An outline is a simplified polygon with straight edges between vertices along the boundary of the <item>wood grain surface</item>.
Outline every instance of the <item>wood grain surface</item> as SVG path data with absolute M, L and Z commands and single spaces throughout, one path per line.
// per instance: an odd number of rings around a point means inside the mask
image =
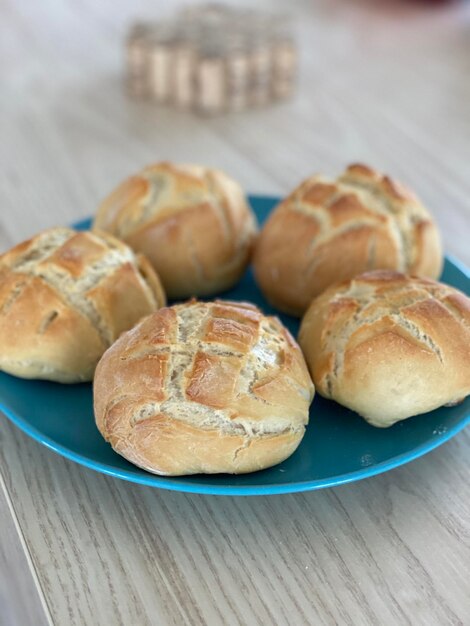
M 208 120 L 127 99 L 120 80 L 122 41 L 129 19 L 167 13 L 182 3 L 121 0 L 29 3 L 3 0 L 0 23 L 0 55 L 2 79 L 0 98 L 0 246 L 1 250 L 41 229 L 91 215 L 101 198 L 123 177 L 152 161 L 166 159 L 200 162 L 224 168 L 252 192 L 283 194 L 314 170 L 336 175 L 349 161 L 366 161 L 411 185 L 438 218 L 447 250 L 470 265 L 470 13 L 468 3 L 425 3 L 354 0 L 299 0 L 288 4 L 297 21 L 302 50 L 300 85 L 294 101 L 266 109 Z M 0 625 L 87 625 L 245 624 L 470 625 L 470 434 L 468 430 L 420 460 L 381 476 L 331 490 L 292 495 L 248 498 L 212 497 L 172 493 L 114 480 L 73 464 L 29 439 L 2 416 L 0 423 Z M 264 2 L 265 6 L 287 7 L 285 2 Z
M 0 554 L 0 625 L 19 626 L 26 624 L 37 624 L 37 626 L 46 626 L 51 623 L 48 618 L 50 618 L 36 573 L 14 509 L 3 479 L 4 475 L 0 474 L 0 527 L 1 531 Z M 0 443 L 3 438 L 0 434 Z

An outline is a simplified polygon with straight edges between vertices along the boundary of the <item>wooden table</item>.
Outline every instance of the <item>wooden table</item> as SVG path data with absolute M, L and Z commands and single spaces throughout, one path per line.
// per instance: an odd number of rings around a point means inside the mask
M 424 624 L 470 624 L 470 434 L 468 430 L 424 458 L 377 478 L 329 490 L 293 495 L 246 498 L 210 497 L 173 493 L 113 480 L 67 461 L 33 441 L 1 417 L 0 444 L 0 622 L 2 626 L 196 624 Z M 349 161 L 366 161 L 410 184 L 437 215 L 447 250 L 470 265 L 470 30 L 468 5 L 456 2 L 427 7 L 423 4 L 328 0 L 300 1 L 290 4 L 298 17 L 303 52 L 299 93 L 293 103 L 211 120 L 127 100 L 120 87 L 121 40 L 130 17 L 155 15 L 154 2 L 46 2 L 22 4 L 7 0 L 0 22 L 2 48 L 0 245 L 3 249 L 41 229 L 90 215 L 99 201 L 122 177 L 159 158 L 200 162 L 225 168 L 251 192 L 284 193 L 314 170 L 335 175 Z M 159 13 L 176 5 L 158 2 Z

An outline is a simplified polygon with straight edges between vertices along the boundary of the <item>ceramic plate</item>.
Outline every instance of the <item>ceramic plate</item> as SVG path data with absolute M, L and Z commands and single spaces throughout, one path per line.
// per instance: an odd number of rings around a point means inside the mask
M 451 438 L 470 422 L 470 397 L 458 406 L 440 409 L 399 423 L 388 429 L 375 429 L 354 413 L 316 395 L 310 414 L 310 422 L 305 436 L 296 453 L 283 463 L 268 470 L 240 476 L 222 475 L 200 475 L 188 477 L 170 478 L 152 475 L 132 465 L 120 456 L 103 440 L 95 426 L 92 407 L 92 391 L 90 383 L 69 386 L 39 381 L 28 381 L 0 373 L 0 409 L 18 426 L 30 436 L 61 455 L 97 471 L 130 481 L 172 490 L 210 494 L 239 495 L 258 495 L 305 491 L 332 486 L 365 478 L 395 468 L 428 452 Z M 276 313 L 265 301 L 256 286 L 250 269 L 236 288 L 223 294 L 224 299 L 253 301 L 267 313 Z M 454 260 L 447 258 L 442 280 L 470 295 L 470 271 Z M 261 223 L 277 201 L 275 198 L 251 197 L 251 203 Z M 281 314 L 280 318 L 296 336 L 298 328 L 298 320 Z M 87 220 L 75 226 L 84 229 L 90 225 Z

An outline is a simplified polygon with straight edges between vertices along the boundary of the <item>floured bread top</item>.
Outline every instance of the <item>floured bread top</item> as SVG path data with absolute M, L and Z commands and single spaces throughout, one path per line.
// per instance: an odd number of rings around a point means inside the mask
M 303 430 L 308 418 L 308 409 L 313 393 L 313 387 L 300 349 L 288 332 L 276 318 L 266 317 L 255 307 L 249 304 L 218 301 L 209 303 L 193 302 L 160 310 L 123 336 L 107 351 L 97 370 L 95 404 L 98 425 L 106 437 L 128 436 L 130 431 L 140 421 L 161 415 L 205 429 L 217 429 L 226 434 L 259 435 Z
M 256 220 L 240 185 L 222 171 L 200 166 L 162 162 L 147 167 L 118 186 L 101 204 L 97 212 L 94 227 L 108 232 L 125 241 L 134 249 L 145 254 L 157 271 L 169 296 L 176 299 L 213 294 L 227 289 L 239 279 L 248 263 L 257 230 Z
M 438 279 L 442 268 L 442 252 L 439 233 L 434 221 L 425 207 L 411 192 L 394 180 L 364 165 L 350 165 L 335 181 L 319 175 L 311 176 L 295 189 L 272 213 L 262 231 L 256 248 L 254 261 L 256 277 L 269 300 L 281 309 L 298 315 L 305 311 L 312 299 L 332 284 L 352 277 L 368 270 L 387 269 Z
M 117 239 L 104 233 L 78 232 L 68 228 L 54 228 L 43 232 L 11 249 L 0 257 L 0 338 L 2 345 L 0 368 L 20 376 L 45 377 L 66 382 L 89 379 L 100 355 L 122 332 L 165 303 L 165 297 L 158 278 L 146 260 Z
M 354 409 L 375 425 L 386 426 L 406 417 L 431 410 L 445 404 L 458 402 L 470 394 L 470 298 L 452 287 L 429 279 L 412 277 L 395 272 L 376 270 L 331 287 L 313 301 L 302 321 L 299 338 L 317 389 L 323 395 Z
M 120 238 L 125 239 L 150 223 L 167 219 L 180 213 L 198 206 L 209 205 L 218 213 L 227 230 L 238 232 L 240 216 L 251 218 L 243 193 L 238 183 L 221 171 L 196 165 L 174 164 L 167 162 L 162 162 L 144 168 L 140 173 L 124 181 L 101 205 L 95 223 L 96 227 L 108 230 Z M 243 225 L 254 227 L 250 219 Z

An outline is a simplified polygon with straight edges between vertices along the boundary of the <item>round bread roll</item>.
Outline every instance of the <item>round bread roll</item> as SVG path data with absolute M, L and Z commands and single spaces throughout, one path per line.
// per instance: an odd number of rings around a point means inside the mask
M 194 165 L 175 165 L 165 162 L 147 167 L 140 173 L 122 183 L 100 206 L 93 227 L 107 231 L 125 241 L 135 250 L 145 254 L 159 274 L 169 298 L 173 299 L 214 294 L 230 288 L 240 279 L 249 261 L 257 230 L 256 219 L 247 202 L 240 186 L 223 172 Z
M 271 214 L 259 237 L 254 256 L 254 268 L 257 281 L 268 300 L 279 309 L 294 315 L 302 315 L 314 297 L 335 282 L 351 278 L 367 270 L 388 269 L 434 278 L 440 277 L 443 262 L 439 232 L 433 220 L 425 208 L 410 192 L 389 178 L 363 165 L 352 165 L 334 182 L 319 176 L 314 176 L 305 181 L 288 196 Z
M 129 329 L 142 318 L 165 304 L 165 297 L 158 278 L 150 265 L 142 255 L 136 256 L 130 248 L 111 236 L 103 233 L 77 232 L 68 228 L 54 228 L 45 231 L 11 249 L 0 257 L 0 370 L 20 377 L 45 379 L 65 383 L 72 383 L 91 380 L 97 363 L 103 353 L 123 331 Z
M 302 353 L 289 333 L 276 318 L 265 317 L 254 305 L 224 301 L 192 302 L 161 309 L 124 335 L 105 353 L 98 365 L 94 382 L 94 402 L 96 422 L 101 433 L 117 452 L 133 463 L 150 472 L 163 475 L 183 475 L 199 473 L 245 473 L 263 469 L 281 462 L 293 453 L 303 437 L 314 390 Z
M 313 301 L 302 321 L 299 338 L 316 387 L 322 396 L 333 399 L 358 413 L 374 426 L 387 427 L 403 419 L 462 401 L 470 392 L 470 298 L 452 287 L 427 279 L 410 277 L 391 271 L 374 271 L 331 287 Z

